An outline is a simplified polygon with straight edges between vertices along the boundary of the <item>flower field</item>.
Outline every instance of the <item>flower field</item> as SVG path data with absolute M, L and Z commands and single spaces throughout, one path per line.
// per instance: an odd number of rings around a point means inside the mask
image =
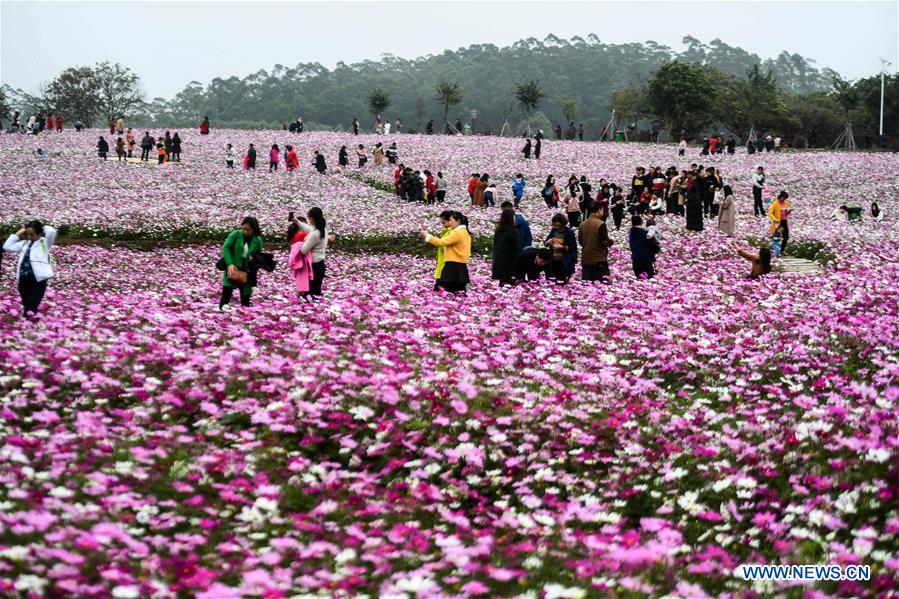
M 750 176 L 756 165 L 764 164 L 772 190 L 788 189 L 796 212 L 791 235 L 851 245 L 860 235 L 877 244 L 881 230 L 848 231 L 827 221 L 833 208 L 843 203 L 879 201 L 887 210 L 887 220 L 894 222 L 899 194 L 899 162 L 893 154 L 795 153 L 701 157 L 696 149 L 680 160 L 672 146 L 640 144 L 590 143 L 545 141 L 542 160 L 523 160 L 518 153 L 520 140 L 485 137 L 454 137 L 412 135 L 386 136 L 266 131 L 215 130 L 207 136 L 184 130 L 182 164 L 118 164 L 114 156 L 104 163 L 95 157 L 97 136 L 108 132 L 93 130 L 40 136 L 0 135 L 0 195 L 3 199 L 0 226 L 14 227 L 26 218 L 40 217 L 76 229 L 75 236 L 156 239 L 189 239 L 225 236 L 247 213 L 258 217 L 263 229 L 282 229 L 288 210 L 322 206 L 334 232 L 346 236 L 415 234 L 423 222 L 434 227 L 435 215 L 445 208 L 465 210 L 475 235 L 492 235 L 494 213 L 470 209 L 466 188 L 471 172 L 490 173 L 497 184 L 501 199 L 511 199 L 511 179 L 520 171 L 528 181 L 523 209 L 528 218 L 548 224 L 551 214 L 538 195 L 547 174 L 555 174 L 561 186 L 571 173 L 628 185 L 635 165 L 688 166 L 692 161 L 717 166 L 734 189 L 743 216 L 752 214 Z M 402 202 L 378 187 L 393 184 L 392 168 L 369 163 L 363 170 L 355 167 L 354 144 L 363 143 L 369 152 L 377 140 L 398 142 L 399 160 L 412 168 L 442 170 L 450 186 L 446 206 L 432 207 Z M 267 152 L 272 143 L 296 145 L 301 167 L 292 173 L 284 171 L 283 158 L 278 172 L 267 173 Z M 252 142 L 259 152 L 256 172 L 230 171 L 224 165 L 225 144 L 232 143 L 240 156 Z M 311 166 L 313 150 L 324 152 L 330 172 L 322 177 Z M 347 145 L 351 160 L 346 170 L 336 166 L 339 146 Z M 750 231 L 751 219 L 737 224 L 739 234 L 761 233 L 765 226 Z M 51 158 L 39 159 L 30 153 L 39 146 L 51 153 Z
M 757 281 L 745 279 L 749 267 L 714 230 L 686 236 L 679 220 L 666 217 L 656 279 L 634 280 L 622 232 L 611 249 L 611 286 L 532 284 L 500 289 L 490 282 L 490 262 L 473 259 L 471 290 L 461 298 L 431 293 L 434 260 L 401 253 L 339 252 L 340 237 L 407 236 L 425 222 L 433 230 L 437 208 L 402 203 L 370 181 L 393 182 L 388 168 L 366 167 L 363 178 L 334 172 L 321 178 L 307 163 L 313 149 L 324 150 L 333 169 L 339 145 L 357 140 L 345 135 L 215 130 L 208 140 L 186 133 L 183 165 L 123 165 L 92 159 L 92 135 L 0 136 L 0 222 L 9 228 L 34 215 L 105 242 L 61 244 L 55 251 L 55 278 L 36 322 L 22 321 L 7 253 L 0 274 L 0 595 L 31 597 L 535 597 L 891 597 L 899 585 L 899 300 L 896 226 L 899 162 L 891 155 L 808 153 L 713 158 L 739 196 L 738 238 L 761 237 L 768 222 L 752 219 L 747 173 L 759 162 L 796 202 L 790 242 L 817 247 L 832 258 L 819 274 L 774 273 Z M 444 170 L 450 186 L 448 205 L 465 207 L 467 174 L 486 171 L 506 180 L 520 170 L 530 179 L 525 208 L 537 238 L 545 234 L 550 214 L 537 196 L 539 181 L 549 171 L 622 182 L 636 164 L 684 165 L 666 145 L 546 143 L 542 162 L 517 160 L 515 140 L 399 136 L 400 159 L 411 166 Z M 136 250 L 108 239 L 221 237 L 246 214 L 257 214 L 280 266 L 262 278 L 251 308 L 219 313 L 216 244 Z M 313 305 L 296 302 L 280 237 L 287 210 L 321 206 L 339 240 L 328 260 L 324 301 Z M 733 576 L 734 567 L 750 564 L 870 564 L 872 579 L 864 582 L 752 583 Z M 226 172 L 223 143 L 252 143 L 295 141 L 303 158 L 298 172 Z M 836 204 L 878 200 L 885 221 L 847 224 L 826 219 Z M 466 208 L 476 234 L 489 235 L 496 212 Z M 28 152 L 38 145 L 59 154 L 39 161 Z

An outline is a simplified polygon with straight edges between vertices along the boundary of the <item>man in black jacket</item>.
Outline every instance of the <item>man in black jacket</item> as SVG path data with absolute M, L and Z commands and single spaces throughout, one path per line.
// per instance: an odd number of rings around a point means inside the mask
M 149 153 L 154 144 L 154 140 L 149 134 L 149 132 L 146 132 L 141 141 L 141 151 L 142 149 L 141 158 L 142 161 L 149 161 Z
M 521 251 L 516 259 L 515 268 L 515 279 L 518 281 L 533 281 L 539 279 L 541 272 L 547 280 L 550 278 L 550 264 L 552 260 L 552 251 L 547 248 L 542 248 L 538 249 L 531 246 L 527 246 Z

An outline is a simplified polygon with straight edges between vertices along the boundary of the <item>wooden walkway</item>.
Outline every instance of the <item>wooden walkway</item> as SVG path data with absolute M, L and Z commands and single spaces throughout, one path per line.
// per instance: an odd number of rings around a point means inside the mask
M 818 262 L 790 256 L 781 256 L 779 259 L 780 264 L 779 269 L 783 272 L 805 273 L 816 274 L 823 273 L 823 269 Z

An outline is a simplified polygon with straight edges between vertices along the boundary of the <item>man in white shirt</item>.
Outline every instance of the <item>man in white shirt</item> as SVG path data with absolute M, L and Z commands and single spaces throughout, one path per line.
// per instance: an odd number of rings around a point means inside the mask
M 763 205 L 762 196 L 766 178 L 764 172 L 764 168 L 758 165 L 756 173 L 753 174 L 752 179 L 752 184 L 754 203 L 754 216 L 765 216 L 766 213 Z

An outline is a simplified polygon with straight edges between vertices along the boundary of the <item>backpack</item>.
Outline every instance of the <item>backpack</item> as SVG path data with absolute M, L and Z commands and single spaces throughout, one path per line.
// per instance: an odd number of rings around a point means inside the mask
M 542 195 L 545 200 L 550 201 L 553 199 L 553 187 L 551 186 L 545 186 L 542 192 Z

